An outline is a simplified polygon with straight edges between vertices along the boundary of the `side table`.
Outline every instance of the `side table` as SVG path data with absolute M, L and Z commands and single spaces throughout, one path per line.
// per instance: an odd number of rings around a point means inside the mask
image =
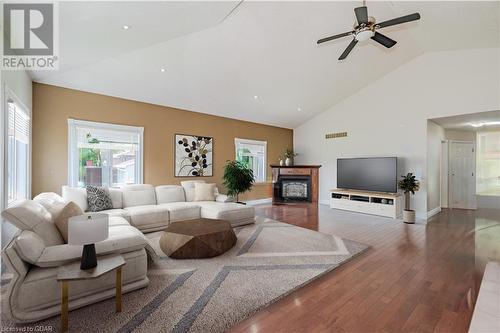
M 60 266 L 58 270 L 57 280 L 61 282 L 61 331 L 64 332 L 68 331 L 69 325 L 68 310 L 69 312 L 69 281 L 85 280 L 97 278 L 113 270 L 116 270 L 116 294 L 115 298 L 116 308 L 116 312 L 121 312 L 121 307 L 122 272 L 122 268 L 125 264 L 125 261 L 122 256 L 117 254 L 99 257 L 97 259 L 97 267 L 87 270 L 80 270 L 80 261 L 79 261 Z

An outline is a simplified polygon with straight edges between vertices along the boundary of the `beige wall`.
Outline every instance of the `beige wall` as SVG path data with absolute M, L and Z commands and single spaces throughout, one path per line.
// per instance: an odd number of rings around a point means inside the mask
M 33 83 L 33 170 L 32 191 L 33 197 L 41 192 L 52 191 L 60 193 L 61 186 L 67 183 L 67 167 L 68 151 L 67 118 L 137 126 L 144 126 L 144 182 L 152 184 L 178 184 L 183 178 L 174 178 L 174 134 L 179 133 L 200 135 L 214 137 L 214 177 L 203 177 L 206 181 L 216 183 L 221 187 L 224 162 L 235 158 L 234 137 L 268 141 L 267 164 L 276 162 L 279 155 L 285 147 L 293 147 L 293 130 L 236 120 L 112 97 L 41 84 Z M 271 183 L 257 184 L 252 191 L 241 198 L 245 200 L 267 198 L 271 197 Z M 271 171 L 268 167 L 267 178 L 271 180 Z

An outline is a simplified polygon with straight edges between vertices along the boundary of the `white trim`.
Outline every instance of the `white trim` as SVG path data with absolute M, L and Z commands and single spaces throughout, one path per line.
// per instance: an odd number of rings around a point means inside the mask
M 330 204 L 329 200 L 319 200 L 319 204 L 330 206 Z
M 235 138 L 234 140 L 235 154 L 235 160 L 237 157 L 237 149 L 238 143 L 244 143 L 258 145 L 263 145 L 265 150 L 264 157 L 264 164 L 263 171 L 264 175 L 263 176 L 264 180 L 256 183 L 266 183 L 267 181 L 267 168 L 268 170 L 267 161 L 267 152 L 268 154 L 267 145 L 267 141 L 256 140 L 250 139 L 239 138 Z
M 98 129 L 104 129 L 122 131 L 133 132 L 138 134 L 138 144 L 140 153 L 137 158 L 137 166 L 136 175 L 138 184 L 143 184 L 144 182 L 144 127 L 139 127 L 126 125 L 98 122 L 79 120 L 68 118 L 68 186 L 77 186 L 77 178 L 74 177 L 77 171 L 78 161 L 78 157 L 76 154 L 76 131 L 77 127 L 88 127 Z
M 246 204 L 252 206 L 263 204 L 267 204 L 272 203 L 272 198 L 265 198 L 263 199 L 258 199 L 245 201 Z
M 441 212 L 441 207 L 437 207 L 427 212 L 427 219 L 429 219 L 435 215 Z
M 8 129 L 9 99 L 11 100 L 26 113 L 29 118 L 29 128 L 28 159 L 27 164 L 26 195 L 27 199 L 31 199 L 32 189 L 32 133 L 33 123 L 32 110 L 24 104 L 10 88 L 6 85 L 4 85 L 4 98 L 3 102 L 4 110 L 2 117 L 3 141 L 2 151 L 3 161 L 1 173 L 3 178 L 2 201 L 1 208 L 3 209 L 8 206 Z

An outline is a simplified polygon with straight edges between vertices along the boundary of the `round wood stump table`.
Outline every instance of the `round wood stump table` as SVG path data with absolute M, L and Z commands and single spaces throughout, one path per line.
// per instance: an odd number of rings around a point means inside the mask
M 211 258 L 222 254 L 230 249 L 236 244 L 237 238 L 230 223 L 227 221 L 212 219 L 197 219 L 185 221 L 175 222 L 167 227 L 161 237 L 159 243 L 161 249 L 167 256 L 177 259 L 190 259 Z

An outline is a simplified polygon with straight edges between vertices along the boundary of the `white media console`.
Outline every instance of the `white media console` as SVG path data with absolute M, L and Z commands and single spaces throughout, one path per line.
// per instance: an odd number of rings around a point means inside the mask
M 394 218 L 400 218 L 402 214 L 402 196 L 399 194 L 372 192 L 353 190 L 334 189 L 330 191 L 330 206 L 331 208 L 376 215 Z

